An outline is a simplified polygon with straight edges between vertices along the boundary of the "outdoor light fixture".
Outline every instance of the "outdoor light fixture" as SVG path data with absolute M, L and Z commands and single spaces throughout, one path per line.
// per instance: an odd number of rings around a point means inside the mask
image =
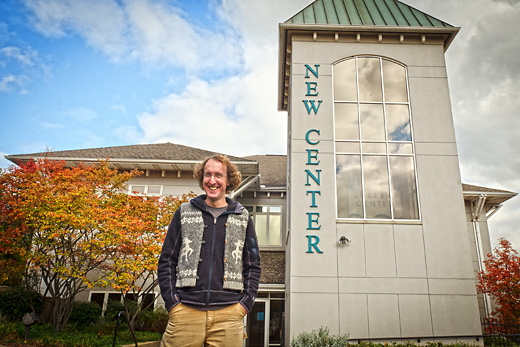
M 338 239 L 338 244 L 342 245 L 346 245 L 351 243 L 351 240 L 350 240 L 344 236 L 341 236 L 339 240 Z

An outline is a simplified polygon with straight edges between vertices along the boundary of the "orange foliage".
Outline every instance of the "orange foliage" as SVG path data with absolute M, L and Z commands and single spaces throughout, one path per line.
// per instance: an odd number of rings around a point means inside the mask
M 520 258 L 517 251 L 513 248 L 508 240 L 503 238 L 499 240 L 499 247 L 495 248 L 494 253 L 488 255 L 488 259 L 484 261 L 485 266 L 485 270 L 478 274 L 479 283 L 477 287 L 480 292 L 492 295 L 498 307 L 493 314 L 499 317 L 502 322 L 516 324 L 520 324 Z
M 63 162 L 45 159 L 33 161 L 0 172 L 0 280 L 7 280 L 24 269 L 36 269 L 42 280 L 44 294 L 52 298 L 52 312 L 49 317 L 56 330 L 61 330 L 69 318 L 72 301 L 75 295 L 88 287 L 113 285 L 116 289 L 126 292 L 135 287 L 135 283 L 146 273 L 154 272 L 167 226 L 175 210 L 188 196 L 180 198 L 167 197 L 163 198 L 129 195 L 126 182 L 130 179 L 139 175 L 139 171 L 121 172 L 109 168 L 108 162 L 101 162 L 97 165 L 67 168 Z

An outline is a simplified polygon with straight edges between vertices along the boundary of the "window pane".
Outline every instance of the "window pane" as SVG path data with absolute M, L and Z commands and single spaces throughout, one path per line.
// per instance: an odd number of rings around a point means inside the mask
M 383 74 L 385 97 L 385 101 L 390 102 L 407 102 L 407 98 L 406 77 L 405 68 L 398 64 L 383 59 L 382 62 L 383 70 Z
M 389 143 L 388 146 L 388 150 L 390 154 L 411 154 L 413 153 L 412 148 L 412 144 L 410 143 Z
M 392 194 L 394 213 L 395 219 L 419 219 L 417 195 L 413 157 L 403 156 L 390 156 L 390 164 L 392 188 Z
M 363 156 L 363 166 L 364 178 L 365 196 L 366 218 L 391 219 L 389 192 L 388 170 L 386 157 L 382 156 Z
M 350 59 L 337 64 L 333 66 L 334 76 L 334 99 L 337 101 L 357 101 L 356 80 L 355 59 Z
M 270 300 L 270 309 L 269 332 L 269 346 L 282 346 L 283 341 L 282 340 L 283 332 L 282 327 L 284 320 L 283 316 L 285 309 L 285 302 L 282 300 Z M 275 295 L 271 294 L 271 297 L 275 297 Z
M 113 301 L 120 302 L 121 300 L 122 294 L 118 293 L 109 293 L 108 296 L 108 301 Z
M 144 194 L 145 192 L 145 186 L 133 185 L 135 186 L 131 186 L 131 188 L 132 192 L 136 192 L 140 194 Z
M 360 149 L 359 142 L 336 142 L 336 152 L 351 153 L 359 153 Z
M 150 293 L 151 294 L 144 294 L 143 298 L 142 296 L 142 300 L 143 308 L 148 307 L 148 309 L 153 309 L 154 306 L 153 305 L 155 297 L 155 295 Z M 149 304 L 151 306 L 148 306 Z
M 281 206 L 270 206 L 270 209 L 269 207 L 270 212 L 275 213 L 281 213 Z
M 255 228 L 259 245 L 263 246 L 267 245 L 267 215 L 256 215 L 255 218 Z
M 359 140 L 359 132 L 358 119 L 357 104 L 336 103 L 334 104 L 335 112 L 335 136 L 336 140 Z
M 388 141 L 412 141 L 408 105 L 386 105 L 386 117 L 387 123 Z
M 157 194 L 155 195 L 161 194 L 161 186 L 148 186 L 148 194 Z
M 246 210 L 250 213 L 254 212 L 253 211 L 253 206 L 244 206 Z
M 269 245 L 272 246 L 281 246 L 281 215 L 271 215 L 269 219 Z
M 382 104 L 361 104 L 360 107 L 361 133 L 361 139 L 365 141 L 385 141 L 384 119 L 383 114 L 383 109 Z
M 337 155 L 336 158 L 337 194 L 337 200 L 338 218 L 363 218 L 362 196 L 361 173 L 360 155 Z
M 268 207 L 266 206 L 256 206 L 256 212 L 266 212 L 268 211 Z
M 362 149 L 363 153 L 386 154 L 386 144 L 384 143 L 369 143 L 363 142 L 362 145 Z
M 359 102 L 368 101 L 382 101 L 381 75 L 379 58 L 358 58 L 358 71 L 359 93 Z
M 92 302 L 96 302 L 102 309 L 104 305 L 104 301 L 105 293 L 91 293 L 91 297 L 90 301 Z

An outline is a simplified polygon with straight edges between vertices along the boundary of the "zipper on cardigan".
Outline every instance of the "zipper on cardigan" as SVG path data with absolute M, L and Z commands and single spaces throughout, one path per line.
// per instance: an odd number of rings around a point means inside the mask
M 215 243 L 216 229 L 216 224 L 217 220 L 218 219 L 214 218 L 214 222 L 213 229 L 211 245 L 211 253 L 210 262 L 209 279 L 207 297 L 207 303 L 209 306 L 210 301 L 211 285 L 213 266 L 214 248 Z

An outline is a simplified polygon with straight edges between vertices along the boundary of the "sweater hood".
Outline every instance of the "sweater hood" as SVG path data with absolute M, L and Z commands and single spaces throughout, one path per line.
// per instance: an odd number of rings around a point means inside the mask
M 226 201 L 228 205 L 227 210 L 226 208 L 226 213 L 230 213 L 239 214 L 244 210 L 244 206 L 239 202 L 226 197 Z M 191 205 L 200 210 L 203 211 L 207 212 L 206 204 L 205 201 L 207 197 L 206 194 L 202 194 L 190 200 Z

